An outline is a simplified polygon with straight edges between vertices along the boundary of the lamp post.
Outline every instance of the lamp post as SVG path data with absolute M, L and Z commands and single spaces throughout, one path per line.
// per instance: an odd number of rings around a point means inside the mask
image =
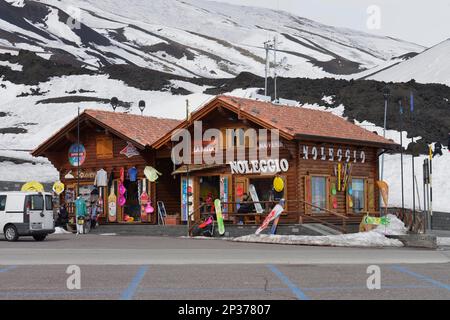
M 146 104 L 144 100 L 140 100 L 138 105 L 141 112 L 141 115 L 143 115 L 143 113 L 146 107 Z
M 114 112 L 115 112 L 115 111 L 118 106 L 119 102 L 117 97 L 113 97 L 112 99 L 111 97 L 110 103 L 112 107 Z

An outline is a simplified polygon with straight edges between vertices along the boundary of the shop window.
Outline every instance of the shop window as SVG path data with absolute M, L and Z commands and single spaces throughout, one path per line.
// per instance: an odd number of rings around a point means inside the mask
M 215 199 L 220 199 L 220 176 L 204 176 L 199 178 L 199 183 L 200 187 L 199 200 L 201 206 L 202 204 L 201 213 L 214 213 L 215 209 L 214 208 L 214 203 Z
M 113 139 L 110 137 L 97 137 L 96 140 L 96 154 L 98 159 L 109 159 L 113 157 Z
M 365 196 L 364 179 L 354 179 L 356 178 L 352 179 L 352 189 L 353 207 L 353 211 L 356 213 L 361 213 L 365 208 Z
M 222 131 L 222 148 L 226 149 L 232 147 L 232 146 L 237 147 L 241 147 L 245 146 L 247 148 L 254 147 L 256 144 L 257 136 L 252 136 L 251 131 L 246 133 L 246 130 L 242 128 L 223 128 Z M 255 134 L 256 135 L 256 131 Z
M 312 212 L 316 213 L 320 213 L 324 211 L 323 209 L 327 208 L 327 200 L 326 183 L 327 185 L 326 177 L 320 177 L 314 176 L 312 177 L 311 178 L 311 196 L 312 204 L 316 207 L 312 207 Z
M 284 190 L 281 192 L 276 192 L 273 187 L 274 176 L 269 178 L 259 178 L 249 179 L 249 184 L 254 184 L 255 188 L 258 198 L 261 202 L 271 202 L 269 203 L 262 203 L 262 206 L 265 210 L 265 212 L 269 212 L 273 208 L 274 204 L 279 202 L 284 196 Z M 251 200 L 250 193 L 249 195 Z

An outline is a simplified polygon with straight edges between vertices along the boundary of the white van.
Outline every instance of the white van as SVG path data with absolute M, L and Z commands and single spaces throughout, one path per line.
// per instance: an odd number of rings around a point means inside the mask
M 0 192 L 0 234 L 4 234 L 5 239 L 9 241 L 17 241 L 20 236 L 31 236 L 37 241 L 41 241 L 45 240 L 46 236 L 54 232 L 54 220 L 52 196 L 51 193 L 29 192 Z

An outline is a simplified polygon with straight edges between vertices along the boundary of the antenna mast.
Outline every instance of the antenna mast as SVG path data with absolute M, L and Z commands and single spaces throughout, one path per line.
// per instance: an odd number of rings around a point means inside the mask
M 277 35 L 275 35 L 274 40 L 274 100 L 276 103 L 277 99 L 277 62 Z
M 269 49 L 270 51 L 273 47 L 273 43 L 272 45 L 271 41 L 268 41 L 264 42 L 264 48 L 266 52 L 266 56 L 265 71 L 265 89 L 264 93 L 266 97 L 268 94 L 268 76 L 270 67 L 269 58 Z

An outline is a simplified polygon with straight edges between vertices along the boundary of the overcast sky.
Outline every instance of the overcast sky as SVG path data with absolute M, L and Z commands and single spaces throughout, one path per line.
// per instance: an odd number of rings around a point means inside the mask
M 434 45 L 450 37 L 450 0 L 214 0 L 216 1 L 284 10 L 316 21 L 335 26 L 351 28 L 377 34 L 390 36 L 428 46 Z M 371 29 L 367 27 L 368 14 L 367 9 L 372 5 L 377 5 L 380 9 L 380 29 Z

